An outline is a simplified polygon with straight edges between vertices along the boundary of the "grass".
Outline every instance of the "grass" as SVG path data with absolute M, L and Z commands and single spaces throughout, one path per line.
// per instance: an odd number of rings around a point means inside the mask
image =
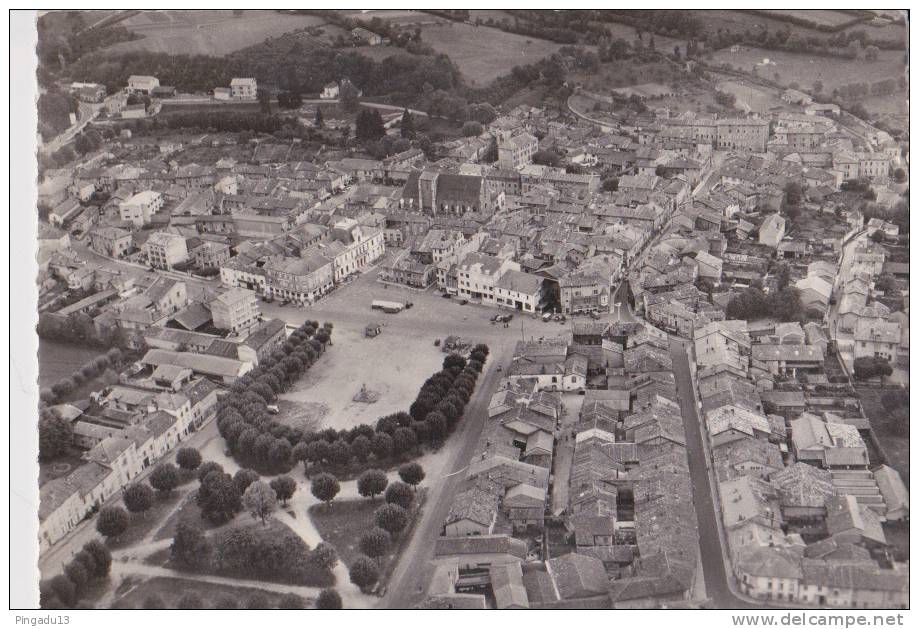
M 154 577 L 142 582 L 130 584 L 124 593 L 117 598 L 111 606 L 115 609 L 141 609 L 146 598 L 152 596 L 158 596 L 168 608 L 174 608 L 179 597 L 186 592 L 194 592 L 200 595 L 206 606 L 214 607 L 219 597 L 227 596 L 237 601 L 240 607 L 244 606 L 246 601 L 256 594 L 265 595 L 271 608 L 277 607 L 283 595 L 275 592 L 253 588 L 223 585 L 188 579 L 165 577 Z
M 422 27 L 422 40 L 438 52 L 447 54 L 468 80 L 475 85 L 484 86 L 499 76 L 509 73 L 514 66 L 533 63 L 556 52 L 561 44 L 505 32 L 493 28 L 482 26 L 478 27 L 461 23 L 452 22 L 442 25 L 430 25 Z
M 197 505 L 195 500 L 197 492 L 193 490 L 185 495 L 182 506 L 171 514 L 160 526 L 160 527 L 153 537 L 154 541 L 165 539 L 171 539 L 175 534 L 176 528 L 179 522 L 184 519 L 193 519 L 205 530 L 212 527 L 210 523 L 202 517 L 201 510 Z
M 314 16 L 282 14 L 267 10 L 247 10 L 239 17 L 233 17 L 231 10 L 215 11 L 169 11 L 145 12 L 124 21 L 121 25 L 144 37 L 140 40 L 116 44 L 107 49 L 114 52 L 123 52 L 137 50 L 174 53 L 180 51 L 186 54 L 201 54 L 222 56 L 259 43 L 270 37 L 275 37 L 300 29 L 325 24 L 324 19 Z
M 386 502 L 381 498 L 371 499 L 333 501 L 330 506 L 322 505 L 314 505 L 309 508 L 309 515 L 324 541 L 334 546 L 342 562 L 347 566 L 363 554 L 357 546 L 362 533 L 374 527 L 374 512 Z M 426 489 L 421 489 L 417 493 L 409 512 L 409 524 L 390 545 L 388 552 L 379 559 L 380 567 L 380 586 L 386 583 L 401 553 L 411 538 L 412 531 L 417 521 L 426 497 Z

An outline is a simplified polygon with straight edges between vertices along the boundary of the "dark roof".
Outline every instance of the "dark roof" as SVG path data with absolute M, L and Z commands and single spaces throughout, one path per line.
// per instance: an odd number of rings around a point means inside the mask
M 483 180 L 482 176 L 468 175 L 461 175 L 446 173 L 441 173 L 437 179 L 437 197 L 439 202 L 456 202 L 466 205 L 475 205 L 479 203 Z

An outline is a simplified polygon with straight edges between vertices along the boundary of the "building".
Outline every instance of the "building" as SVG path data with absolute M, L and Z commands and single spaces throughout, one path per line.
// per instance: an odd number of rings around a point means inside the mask
M 125 230 L 115 227 L 101 227 L 93 229 L 89 232 L 90 244 L 91 248 L 98 253 L 109 257 L 120 258 L 127 254 L 133 247 L 133 237 L 131 233 Z
M 534 274 L 513 270 L 508 270 L 503 274 L 495 285 L 495 300 L 497 305 L 533 313 L 541 310 L 544 278 Z
M 311 250 L 301 258 L 283 258 L 267 262 L 264 266 L 266 280 L 265 293 L 275 299 L 294 302 L 301 305 L 312 303 L 331 290 L 334 284 L 332 260 L 326 257 L 320 252 Z
M 765 218 L 760 228 L 759 235 L 759 243 L 776 249 L 785 236 L 786 224 L 785 218 L 777 214 L 771 214 Z
M 252 326 L 259 321 L 260 315 L 256 296 L 253 291 L 240 288 L 232 288 L 210 301 L 211 313 L 214 325 L 218 329 L 230 331 L 235 334 Z
M 520 271 L 520 265 L 512 261 L 478 253 L 468 253 L 457 265 L 457 285 L 458 295 L 468 299 L 479 300 L 483 303 L 492 305 L 496 304 L 496 288 L 499 280 L 508 270 Z
M 867 319 L 857 319 L 855 331 L 854 358 L 868 357 L 883 358 L 893 364 L 897 363 L 898 351 L 901 339 L 900 323 L 891 321 L 884 321 L 880 322 Z
M 340 91 L 338 83 L 333 81 L 325 85 L 320 95 L 320 99 L 329 99 L 327 100 L 338 99 Z
M 148 264 L 155 268 L 170 270 L 177 264 L 184 262 L 188 259 L 188 251 L 185 237 L 175 234 L 161 231 L 153 233 L 144 244 L 142 248 Z
M 363 41 L 366 45 L 375 46 L 383 44 L 383 39 L 380 35 L 362 27 L 357 27 L 351 30 L 351 34 L 353 38 Z
M 142 75 L 131 75 L 128 79 L 128 83 L 126 91 L 129 93 L 140 93 L 150 95 L 154 89 L 160 86 L 159 79 L 154 76 Z
M 146 190 L 135 194 L 128 199 L 122 202 L 119 206 L 119 213 L 122 220 L 131 222 L 135 227 L 139 228 L 150 223 L 151 217 L 163 207 L 164 201 L 162 193 L 151 190 Z
M 255 78 L 233 78 L 230 84 L 231 98 L 239 100 L 254 100 L 257 96 L 257 83 Z
M 523 132 L 508 138 L 501 137 L 498 142 L 498 166 L 503 169 L 514 170 L 532 162 L 533 155 L 538 151 L 538 139 L 529 133 Z

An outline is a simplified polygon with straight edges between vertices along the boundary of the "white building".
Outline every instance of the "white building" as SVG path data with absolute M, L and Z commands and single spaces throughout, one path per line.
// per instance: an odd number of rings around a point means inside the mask
M 162 195 L 158 192 L 150 190 L 145 190 L 134 195 L 119 205 L 119 212 L 122 220 L 129 221 L 138 228 L 149 223 L 153 214 L 163 207 L 164 200 Z
M 210 302 L 211 313 L 213 322 L 216 328 L 229 331 L 235 333 L 248 328 L 259 321 L 259 310 L 256 296 L 253 291 L 241 288 L 232 288 Z
M 160 85 L 159 79 L 154 76 L 144 75 L 131 75 L 128 79 L 127 91 L 130 93 L 137 93 L 150 94 L 154 88 L 161 86 Z
M 169 270 L 175 265 L 188 260 L 188 252 L 185 238 L 179 235 L 166 232 L 157 232 L 152 234 L 142 248 L 149 265 L 156 268 Z
M 231 97 L 234 99 L 251 100 L 257 98 L 257 83 L 255 78 L 233 78 L 230 83 Z

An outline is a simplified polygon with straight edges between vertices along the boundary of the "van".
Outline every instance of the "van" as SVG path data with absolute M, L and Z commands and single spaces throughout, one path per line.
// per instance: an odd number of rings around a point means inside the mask
M 279 414 L 280 411 L 278 406 L 276 405 L 267 405 L 266 408 L 267 411 L 272 414 Z
M 544 322 L 548 322 L 552 320 L 552 313 L 551 313 L 546 312 L 542 317 L 542 318 Z

